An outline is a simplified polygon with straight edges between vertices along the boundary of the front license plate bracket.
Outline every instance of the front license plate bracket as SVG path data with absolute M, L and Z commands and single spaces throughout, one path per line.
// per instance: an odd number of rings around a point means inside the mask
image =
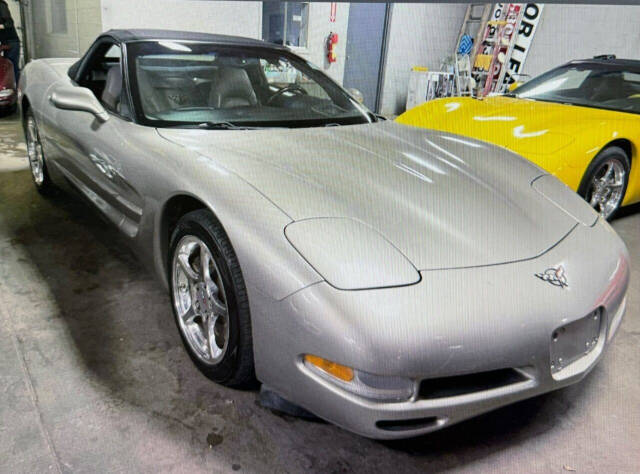
M 567 367 L 574 362 L 586 356 L 594 350 L 598 344 L 601 331 L 601 326 L 603 318 L 602 311 L 598 308 L 587 316 L 560 327 L 553 331 L 551 336 L 550 351 L 550 368 L 552 374 L 556 374 Z

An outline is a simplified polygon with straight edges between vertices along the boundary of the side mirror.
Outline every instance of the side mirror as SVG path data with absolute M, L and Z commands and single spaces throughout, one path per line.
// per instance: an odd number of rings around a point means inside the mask
M 364 104 L 364 97 L 361 91 L 355 88 L 349 88 L 348 91 L 360 104 Z
M 55 89 L 51 94 L 49 98 L 50 102 L 57 108 L 67 110 L 88 112 L 92 114 L 101 122 L 105 122 L 109 119 L 109 115 L 105 109 L 95 96 L 91 90 L 87 88 L 71 86 L 64 86 Z
M 522 85 L 524 83 L 517 81 L 515 81 L 508 86 L 508 91 L 511 92 Z

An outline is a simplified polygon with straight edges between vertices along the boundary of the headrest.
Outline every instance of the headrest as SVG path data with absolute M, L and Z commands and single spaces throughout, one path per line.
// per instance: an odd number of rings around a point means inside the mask
M 102 102 L 109 108 L 114 111 L 117 111 L 120 103 L 123 84 L 123 80 L 120 66 L 118 63 L 117 65 L 111 66 L 108 72 L 105 87 L 102 96 Z
M 210 105 L 219 108 L 226 108 L 242 106 L 253 106 L 257 104 L 257 98 L 255 92 L 248 75 L 244 69 L 235 67 L 224 67 L 218 70 L 213 82 L 209 101 Z

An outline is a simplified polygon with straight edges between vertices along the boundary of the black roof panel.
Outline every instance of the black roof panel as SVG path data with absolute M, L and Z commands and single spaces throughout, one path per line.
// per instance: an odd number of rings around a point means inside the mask
M 640 60 L 624 59 L 617 59 L 592 58 L 588 59 L 574 60 L 568 64 L 590 64 L 604 66 L 609 66 L 613 69 L 620 69 L 632 71 L 636 71 L 640 70 Z
M 122 43 L 143 40 L 158 40 L 195 41 L 242 46 L 265 47 L 276 49 L 286 49 L 284 46 L 255 39 L 242 37 L 196 32 L 166 30 L 154 29 L 132 29 L 128 30 L 118 29 L 113 29 L 101 34 L 100 36 L 109 36 Z

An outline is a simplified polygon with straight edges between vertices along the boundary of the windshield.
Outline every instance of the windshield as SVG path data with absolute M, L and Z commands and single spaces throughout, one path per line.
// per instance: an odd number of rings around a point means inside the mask
M 533 79 L 515 90 L 512 95 L 523 98 L 545 101 L 567 103 L 635 113 L 640 113 L 640 72 L 635 72 L 615 69 L 608 65 L 578 64 L 560 67 Z
M 288 52 L 258 47 L 238 47 L 201 43 L 157 41 L 131 43 L 127 47 L 127 57 L 133 98 L 139 121 L 144 124 L 161 127 L 172 126 L 194 126 L 214 128 L 257 127 L 297 127 L 365 123 L 375 120 L 374 116 L 324 74 L 305 61 Z

